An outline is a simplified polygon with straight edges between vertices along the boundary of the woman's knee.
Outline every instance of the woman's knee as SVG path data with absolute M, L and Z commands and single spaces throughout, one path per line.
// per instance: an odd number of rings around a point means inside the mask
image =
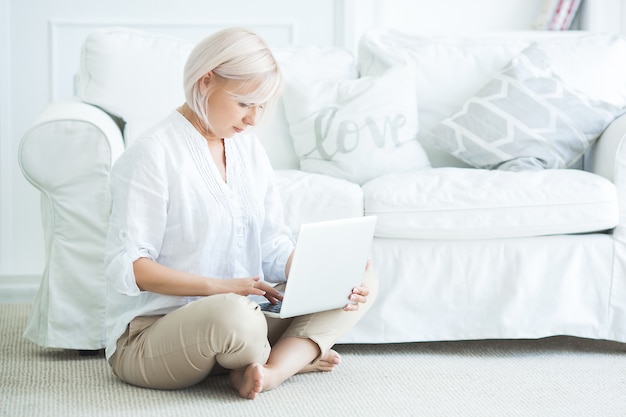
M 367 298 L 367 304 L 372 304 L 376 300 L 378 293 L 379 289 L 379 285 L 378 276 L 371 265 L 366 271 L 364 275 L 363 281 L 363 285 L 367 286 L 369 290 L 369 294 Z
M 219 364 L 228 369 L 236 369 L 247 365 L 253 362 L 266 362 L 270 347 L 267 338 L 267 322 L 257 304 L 244 297 L 233 294 L 226 294 L 218 297 L 207 311 L 208 315 L 207 319 L 212 321 L 212 328 L 208 338 L 216 354 L 216 358 Z
M 246 334 L 259 334 L 266 338 L 267 332 L 267 324 L 264 316 L 257 303 L 254 302 L 243 296 L 235 294 L 222 294 L 213 296 L 198 301 L 203 301 L 206 306 L 203 310 L 204 315 L 203 320 L 214 325 L 222 328 L 229 333 L 234 332 L 240 332 Z

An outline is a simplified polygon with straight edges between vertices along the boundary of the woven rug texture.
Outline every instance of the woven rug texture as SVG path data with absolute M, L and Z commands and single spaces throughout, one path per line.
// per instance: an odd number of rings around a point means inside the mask
M 602 416 L 626 416 L 626 344 L 566 337 L 556 337 L 537 340 L 499 340 L 456 342 L 439 342 L 381 345 L 340 345 L 335 347 L 342 357 L 342 364 L 334 372 L 296 375 L 274 390 L 262 393 L 255 401 L 240 399 L 229 386 L 226 377 L 212 377 L 189 389 L 174 391 L 159 391 L 133 387 L 118 380 L 111 372 L 103 356 L 82 357 L 73 351 L 41 348 L 21 338 L 30 307 L 26 304 L 0 304 L 0 416 L 15 417 L 64 416 L 115 417 L 168 416 L 237 416 L 270 415 L 274 417 L 321 416 L 524 416 Z

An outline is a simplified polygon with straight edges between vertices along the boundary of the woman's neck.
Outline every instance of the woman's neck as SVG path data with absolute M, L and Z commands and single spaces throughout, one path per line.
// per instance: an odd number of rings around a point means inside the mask
M 185 117 L 192 125 L 205 139 L 209 144 L 214 143 L 223 143 L 223 138 L 217 136 L 204 127 L 196 113 L 190 108 L 186 102 L 183 105 L 177 108 L 177 111 Z

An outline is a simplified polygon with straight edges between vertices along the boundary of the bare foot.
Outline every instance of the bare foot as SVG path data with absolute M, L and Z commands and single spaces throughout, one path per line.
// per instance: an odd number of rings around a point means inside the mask
M 230 372 L 230 382 L 232 387 L 237 390 L 241 397 L 249 399 L 255 399 L 257 395 L 263 390 L 263 380 L 264 374 L 262 365 L 254 362 L 244 369 L 234 370 Z
M 317 361 L 311 364 L 307 365 L 301 370 L 298 372 L 299 374 L 311 372 L 328 372 L 333 371 L 335 367 L 339 365 L 341 359 L 339 354 L 334 350 L 330 349 L 324 356 Z

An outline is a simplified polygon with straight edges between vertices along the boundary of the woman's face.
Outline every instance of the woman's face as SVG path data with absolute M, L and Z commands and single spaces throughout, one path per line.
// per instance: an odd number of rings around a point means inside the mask
M 245 95 L 253 90 L 254 86 L 245 85 L 241 82 L 232 80 L 217 80 L 213 74 L 208 81 L 207 87 L 213 83 L 208 100 L 208 117 L 212 130 L 212 134 L 219 138 L 227 138 L 244 131 L 249 126 L 254 126 L 262 109 L 262 105 L 250 103 L 243 103 L 237 100 L 231 93 L 235 92 L 239 95 Z

